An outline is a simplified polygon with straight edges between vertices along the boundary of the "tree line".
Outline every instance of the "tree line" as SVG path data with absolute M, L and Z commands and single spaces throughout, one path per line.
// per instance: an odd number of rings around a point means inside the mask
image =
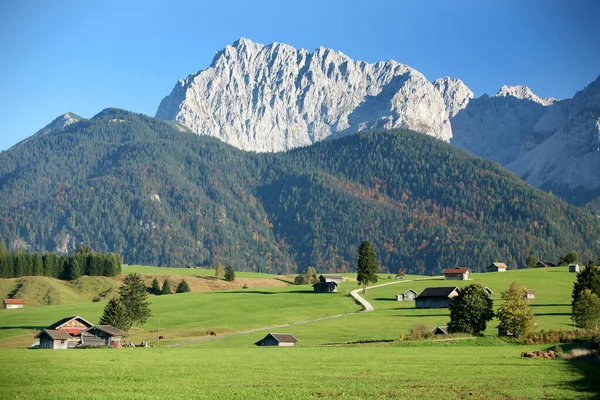
M 54 252 L 38 253 L 28 253 L 21 251 L 7 252 L 4 242 L 0 242 L 0 278 L 16 278 L 24 276 L 45 276 L 65 280 L 75 280 L 83 275 L 96 276 L 105 276 L 114 277 L 121 273 L 121 259 L 119 255 L 114 253 L 105 254 L 94 252 L 83 246 L 79 247 L 73 255 L 58 255 Z

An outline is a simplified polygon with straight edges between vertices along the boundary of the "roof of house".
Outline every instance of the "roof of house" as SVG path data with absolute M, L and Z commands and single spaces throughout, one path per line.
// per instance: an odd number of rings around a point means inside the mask
M 434 329 L 433 329 L 432 333 L 435 334 L 448 334 L 448 330 L 447 326 L 439 326 Z
M 458 274 L 471 273 L 471 271 L 469 268 L 465 267 L 460 267 L 456 268 L 448 268 L 443 270 L 443 273 L 446 274 Z
M 343 280 L 343 276 L 339 275 L 328 275 L 322 274 L 324 275 L 319 275 L 327 279 L 332 279 Z
M 316 287 L 323 286 L 330 286 L 335 285 L 333 286 L 337 286 L 339 285 L 335 282 L 319 282 L 312 285 L 313 287 L 318 286 Z
M 22 299 L 4 299 L 4 304 L 12 304 L 16 305 L 20 304 L 24 304 L 24 300 Z
M 412 293 L 417 294 L 417 292 L 411 288 L 402 293 L 403 294 L 407 294 L 409 292 L 414 292 Z
M 526 294 L 535 294 L 535 290 L 527 289 L 524 290 Z
M 498 268 L 505 268 L 506 270 L 507 266 L 503 263 L 494 262 L 487 268 L 492 268 L 490 267 L 494 266 Z
M 427 288 L 422 291 L 418 296 L 418 298 L 435 297 L 447 297 L 453 292 L 456 290 L 460 290 L 456 287 L 433 287 L 431 288 Z
M 83 318 L 79 316 L 70 316 L 72 317 L 67 317 L 62 319 L 47 327 L 47 329 L 59 329 L 64 325 L 69 322 L 75 319 L 79 320 L 81 322 L 85 325 L 89 325 L 87 326 L 92 328 L 93 324 Z
M 557 266 L 553 263 L 549 262 L 537 261 L 539 262 L 535 265 L 540 264 L 545 267 L 555 267 Z
M 259 344 L 265 340 L 270 336 L 274 338 L 277 342 L 284 343 L 297 343 L 299 339 L 295 338 L 292 334 L 287 334 L 269 333 L 262 339 L 255 343 L 255 344 Z
M 88 332 L 94 329 L 96 329 L 104 332 L 111 336 L 127 336 L 128 334 L 127 332 L 113 326 L 109 325 L 96 325 L 92 327 L 85 330 Z
M 40 338 L 41 336 L 46 335 L 50 337 L 51 339 L 56 340 L 67 340 L 72 338 L 72 336 L 64 330 L 44 329 L 40 332 L 40 333 L 36 335 L 36 338 Z

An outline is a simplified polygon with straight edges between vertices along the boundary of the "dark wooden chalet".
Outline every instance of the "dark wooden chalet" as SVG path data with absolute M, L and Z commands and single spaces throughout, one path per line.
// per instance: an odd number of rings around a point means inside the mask
M 555 267 L 558 266 L 554 264 L 549 262 L 538 261 L 536 265 L 536 268 L 546 268 Z
M 471 272 L 472 271 L 468 268 L 464 267 L 459 267 L 457 268 L 448 268 L 443 270 L 443 273 L 445 277 L 445 280 L 467 280 L 470 278 L 468 277 Z
M 269 333 L 262 339 L 256 342 L 255 345 L 260 346 L 293 346 L 299 341 L 291 334 L 285 334 Z
M 448 308 L 452 298 L 458 295 L 460 291 L 460 289 L 456 287 L 434 287 L 425 289 L 415 298 L 415 308 Z
M 506 272 L 507 268 L 507 266 L 503 263 L 494 262 L 487 267 L 487 272 Z
M 80 345 L 83 347 L 102 347 L 106 346 L 111 347 L 121 347 L 122 339 L 129 334 L 128 333 L 110 325 L 97 325 L 87 329 L 81 333 L 81 340 Z
M 315 284 L 313 284 L 313 289 L 315 293 L 333 293 L 338 291 L 338 284 L 335 282 L 319 282 Z
M 500 324 L 495 327 L 498 329 L 498 336 L 512 336 L 512 333 L 506 329 L 504 325 L 502 324 Z
M 39 348 L 44 349 L 67 349 L 70 347 L 69 344 L 73 339 L 71 335 L 63 330 L 47 329 L 43 329 L 40 333 L 35 336 L 39 339 Z
M 319 277 L 319 281 L 323 283 L 331 282 L 340 283 L 343 281 L 343 277 L 339 275 L 320 275 Z
M 448 334 L 448 330 L 447 326 L 438 326 L 431 332 L 435 335 L 446 335 Z
M 417 296 L 417 292 L 412 289 L 407 290 L 401 294 L 397 294 L 396 296 L 396 300 L 399 301 L 414 301 Z

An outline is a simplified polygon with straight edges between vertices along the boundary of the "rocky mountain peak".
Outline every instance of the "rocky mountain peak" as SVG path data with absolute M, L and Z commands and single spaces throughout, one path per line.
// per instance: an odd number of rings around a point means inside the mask
M 503 85 L 500 89 L 494 96 L 497 97 L 504 97 L 511 96 L 521 100 L 530 100 L 543 105 L 547 106 L 555 102 L 557 100 L 554 98 L 543 98 L 536 95 L 526 86 L 521 85 L 511 86 Z
M 158 118 L 179 122 L 197 133 L 211 135 L 242 149 L 257 151 L 280 151 L 311 144 L 333 135 L 341 135 L 367 129 L 408 128 L 427 133 L 444 140 L 449 140 L 452 134 L 445 101 L 440 91 L 419 72 L 394 61 L 380 62 L 373 64 L 354 60 L 343 53 L 323 47 L 311 52 L 280 43 L 264 45 L 242 38 L 215 55 L 210 67 L 191 75 L 177 83 L 170 95 L 163 99 L 156 113 Z M 456 101 L 449 95 L 449 102 L 465 102 L 461 97 Z
M 34 136 L 39 136 L 48 134 L 53 133 L 83 119 L 83 118 L 71 112 L 66 113 L 54 119 L 54 120 L 34 134 Z
M 452 79 L 446 76 L 438 79 L 433 82 L 435 88 L 441 95 L 444 100 L 450 118 L 454 117 L 456 114 L 467 106 L 470 100 L 474 98 L 473 92 L 466 86 L 462 80 L 458 79 Z

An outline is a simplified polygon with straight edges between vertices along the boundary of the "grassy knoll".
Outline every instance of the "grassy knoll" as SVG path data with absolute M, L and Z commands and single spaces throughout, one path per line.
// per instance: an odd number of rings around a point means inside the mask
M 0 397 L 10 399 L 63 399 L 66 393 L 77 393 L 79 399 L 152 399 L 175 398 L 213 399 L 232 398 L 263 399 L 267 398 L 290 399 L 321 398 L 408 398 L 445 399 L 484 398 L 488 399 L 593 398 L 600 389 L 599 372 L 588 365 L 574 365 L 561 360 L 519 358 L 521 351 L 535 349 L 531 346 L 488 346 L 484 342 L 458 345 L 440 345 L 433 348 L 418 346 L 287 348 L 173 349 L 152 348 L 56 351 L 30 350 L 4 350 L 1 354 L 0 373 L 6 377 L 0 385 Z
M 153 275 L 177 275 L 186 276 L 209 277 L 215 277 L 215 269 L 203 268 L 174 268 L 134 265 L 124 265 L 122 268 L 122 274 L 135 273 Z M 236 278 L 267 279 L 281 279 L 288 280 L 290 277 L 263 273 L 249 272 L 235 271 Z

